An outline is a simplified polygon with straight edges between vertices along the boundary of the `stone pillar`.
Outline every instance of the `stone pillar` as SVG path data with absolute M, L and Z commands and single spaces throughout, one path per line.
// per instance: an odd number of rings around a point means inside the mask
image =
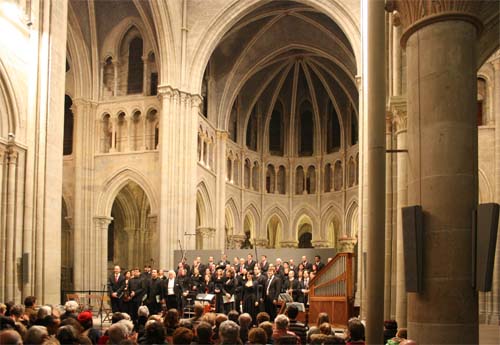
M 15 217 L 16 195 L 16 175 L 18 159 L 18 153 L 11 146 L 8 151 L 7 180 L 6 188 L 7 187 L 5 198 L 6 198 L 6 208 L 5 221 L 6 227 L 5 256 L 5 271 L 6 275 L 5 284 L 6 289 L 5 292 L 5 300 L 7 301 L 14 300 L 15 296 L 15 271 L 17 271 L 15 267 L 15 255 L 14 251 L 15 243 Z
M 131 128 L 133 119 L 132 118 L 132 114 L 128 114 L 125 118 L 125 119 L 127 123 L 127 150 L 128 152 L 132 151 L 131 142 Z
M 96 243 L 91 244 L 95 247 L 95 257 L 97 261 L 96 269 L 94 273 L 95 279 L 95 288 L 99 290 L 106 289 L 107 278 L 108 274 L 107 270 L 108 266 L 108 228 L 113 218 L 106 216 L 95 216 L 94 219 L 94 227 Z
M 500 204 L 500 96 L 498 96 L 500 93 L 500 51 L 497 51 L 496 58 L 492 62 L 495 71 L 493 93 L 494 102 L 495 134 L 495 202 Z M 492 289 L 491 295 L 493 303 L 492 304 L 492 314 L 489 323 L 492 324 L 500 324 L 500 236 L 498 234 L 496 248 Z
M 230 183 L 234 184 L 234 179 L 235 163 L 234 165 L 235 159 L 231 159 L 231 170 Z
M 148 63 L 147 56 L 143 56 L 142 58 L 143 64 L 143 95 L 146 96 L 148 95 Z
M 397 196 L 396 247 L 396 254 L 397 258 L 396 263 L 396 319 L 399 327 L 407 328 L 407 296 L 405 282 L 404 257 L 403 236 L 402 207 L 407 206 L 408 192 L 408 184 L 407 175 L 408 165 L 407 160 L 408 154 L 404 152 L 396 153 L 397 161 Z M 406 102 L 402 97 L 391 101 L 391 105 L 393 113 L 393 119 L 396 131 L 397 145 L 398 150 L 407 150 L 407 125 Z
M 92 185 L 94 178 L 94 153 L 93 149 L 95 140 L 96 133 L 92 130 L 96 104 L 82 99 L 75 99 L 73 102 L 74 124 L 74 171 L 75 175 L 74 194 L 74 241 L 73 245 L 74 251 L 74 273 L 73 281 L 76 290 L 93 289 L 101 289 L 102 287 L 99 274 L 102 264 L 98 245 L 95 247 L 91 236 L 96 237 L 95 240 L 100 242 L 100 235 L 96 235 L 95 226 L 92 222 L 92 217 L 89 213 L 93 206 L 93 192 L 88 188 Z M 87 263 L 94 263 L 91 265 Z
M 7 207 L 4 207 L 4 195 L 3 191 L 4 181 L 3 179 L 4 175 L 4 160 L 6 156 L 4 149 L 1 145 L 0 148 L 0 218 L 3 218 L 4 211 Z M 0 272 L 6 272 L 6 267 L 5 256 L 6 246 L 4 245 L 0 247 Z M 6 301 L 5 288 L 5 273 L 0 273 L 0 299 Z M 6 237 L 5 228 L 0 225 L 0 243 L 6 243 Z
M 216 223 L 216 248 L 224 249 L 226 242 L 225 218 L 226 200 L 226 168 L 227 164 L 225 158 L 226 146 L 228 135 L 226 131 L 217 130 L 216 135 L 216 142 L 215 151 L 217 156 L 216 159 L 216 200 L 217 204 L 216 209 L 216 215 L 215 219 Z
M 393 154 L 389 153 L 385 155 L 385 170 L 386 168 L 385 178 L 386 184 L 385 189 L 386 193 L 385 206 L 385 258 L 384 272 L 385 270 L 384 279 L 384 319 L 386 320 L 391 319 L 391 296 L 393 292 L 391 288 L 392 284 L 392 265 L 393 259 L 392 252 L 393 226 L 392 219 L 393 209 L 392 168 L 392 162 Z M 386 118 L 385 141 L 387 149 L 392 149 L 392 116 L 387 113 Z
M 160 267 L 173 267 L 173 250 L 179 249 L 178 240 L 184 249 L 194 249 L 194 239 L 184 236 L 184 232 L 191 233 L 195 227 L 196 211 L 196 179 L 197 129 L 198 113 L 201 97 L 183 92 L 168 86 L 163 86 L 158 89 L 162 102 L 162 112 L 160 134 L 160 158 L 161 166 L 160 197 L 161 201 L 159 234 L 160 238 Z
M 148 114 L 146 113 L 147 114 L 142 114 L 143 126 L 143 138 L 142 143 L 141 150 L 148 150 L 148 149 L 152 150 L 155 148 L 152 148 L 148 147 L 146 140 L 147 140 L 147 128 Z M 153 147 L 154 145 L 154 140 L 153 142 Z
M 111 136 L 111 146 L 109 152 L 111 153 L 116 152 L 116 141 L 117 123 L 118 120 L 115 115 L 112 115 L 111 120 L 112 129 Z
M 385 81 L 385 49 L 378 49 L 385 46 L 385 24 L 384 1 L 367 1 L 367 30 L 368 34 L 367 41 L 367 101 L 366 105 L 367 119 L 367 176 L 367 229 L 369 229 L 367 236 L 367 252 L 366 321 L 367 325 L 366 334 L 366 340 L 368 344 L 383 343 L 384 291 L 384 282 L 381 278 L 384 274 L 385 193 Z
M 449 1 L 446 6 L 435 6 L 434 1 L 417 2 L 412 0 L 402 0 L 394 2 L 406 30 L 401 38 L 407 54 L 408 146 L 408 205 L 421 205 L 424 213 L 423 274 L 422 292 L 408 294 L 408 336 L 420 344 L 478 344 L 478 294 L 471 286 L 471 232 L 472 212 L 478 203 L 478 155 L 477 151 L 478 139 L 476 119 L 476 72 L 477 56 L 476 51 L 477 31 L 481 24 L 473 14 L 481 6 L 481 1 Z
M 119 62 L 117 61 L 115 61 L 113 65 L 114 69 L 114 85 L 113 96 L 118 96 L 118 80 L 119 70 L 118 72 L 119 66 Z
M 275 194 L 279 194 L 278 187 L 278 178 L 279 166 L 275 166 L 274 168 L 275 172 L 274 177 L 274 192 Z
M 392 30 L 392 86 L 392 96 L 401 96 L 401 86 L 402 80 L 401 76 L 402 72 L 402 55 L 400 42 L 402 30 L 399 14 L 393 12 L 392 17 L 392 21 L 393 25 Z
M 99 93 L 99 97 L 102 99 L 104 95 L 104 67 L 106 63 L 105 61 L 99 63 L 99 72 L 100 78 Z

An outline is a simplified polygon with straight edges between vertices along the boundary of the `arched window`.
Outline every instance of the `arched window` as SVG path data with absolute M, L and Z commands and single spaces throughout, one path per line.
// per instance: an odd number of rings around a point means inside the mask
M 239 185 L 240 183 L 240 178 L 241 162 L 239 158 L 237 157 L 236 157 L 233 164 L 233 182 L 235 185 Z
M 251 174 L 251 170 L 252 168 L 251 163 L 249 159 L 247 159 L 245 160 L 244 173 L 244 188 L 249 189 L 250 189 Z
M 312 235 L 309 229 L 310 229 L 310 225 L 308 224 L 304 224 L 300 230 L 302 233 L 299 238 L 298 248 L 313 248 L 312 243 Z
M 278 190 L 279 194 L 286 194 L 286 170 L 284 166 L 280 166 L 278 171 L 277 182 L 278 186 Z
M 74 118 L 73 113 L 71 108 L 73 103 L 71 97 L 65 94 L 64 122 L 64 126 L 63 149 L 63 155 L 71 155 L 73 147 L 73 136 Z
M 238 115 L 237 102 L 236 100 L 233 104 L 229 121 L 229 125 L 228 129 L 229 139 L 230 139 L 234 142 L 238 141 L 237 140 L 237 129 Z
M 270 164 L 270 165 L 267 166 L 266 177 L 266 192 L 269 193 L 274 193 L 275 191 L 275 182 L 276 184 L 275 177 L 275 170 L 274 166 Z
M 316 178 L 315 167 L 310 165 L 307 171 L 306 184 L 306 190 L 308 194 L 315 194 L 316 190 Z
M 127 146 L 128 133 L 127 128 L 127 123 L 126 114 L 122 111 L 118 116 L 117 122 L 116 139 L 116 150 L 119 152 L 123 152 L 129 149 Z
M 208 116 L 208 74 L 209 66 L 207 65 L 205 69 L 202 84 L 201 95 L 203 99 L 203 102 L 202 102 L 200 111 L 203 116 L 207 118 Z
M 336 161 L 334 167 L 334 191 L 339 191 L 342 189 L 343 185 L 343 174 L 342 165 L 341 161 Z
M 328 106 L 327 132 L 327 153 L 331 153 L 340 150 L 341 144 L 341 129 L 337 112 L 336 112 L 334 107 L 332 101 L 329 101 Z
M 313 113 L 311 103 L 308 101 L 304 101 L 300 108 L 300 114 L 298 127 L 299 135 L 298 134 L 299 142 L 299 156 L 312 156 L 314 149 L 314 132 Z
M 477 81 L 477 126 L 481 126 L 485 124 L 485 117 L 486 109 L 487 86 L 486 81 L 482 78 L 478 78 Z
M 326 165 L 324 171 L 324 192 L 330 192 L 331 190 L 331 168 L 331 164 L 329 163 L 327 164 Z
M 109 96 L 114 95 L 115 90 L 114 87 L 114 66 L 113 61 L 111 57 L 108 57 L 105 61 L 103 68 L 103 96 Z
M 356 175 L 355 165 L 353 157 L 350 157 L 348 164 L 348 186 L 351 187 L 354 185 L 355 181 L 355 173 Z
M 111 122 L 111 116 L 108 114 L 104 114 L 102 118 L 102 127 L 101 148 L 101 152 L 104 153 L 108 153 L 110 150 L 112 146 L 112 132 L 113 130 Z
M 355 175 L 355 184 L 358 185 L 359 183 L 359 169 L 360 171 L 359 164 L 359 153 L 356 154 L 355 163 L 356 172 Z
M 127 94 L 134 94 L 143 92 L 143 87 L 144 63 L 142 58 L 143 52 L 143 41 L 140 37 L 136 37 L 131 40 L 129 47 L 128 66 L 127 90 Z
M 135 111 L 132 116 L 131 121 L 131 125 L 129 130 L 130 132 L 130 150 L 134 151 L 139 150 L 140 146 L 140 144 L 143 140 L 144 135 L 143 133 L 144 129 L 145 131 L 144 126 L 141 126 L 142 122 L 141 121 L 141 112 L 139 111 Z
M 298 194 L 299 195 L 304 193 L 304 170 L 302 166 L 298 166 L 296 169 L 296 194 Z
M 252 174 L 252 186 L 255 191 L 259 191 L 260 189 L 259 185 L 260 183 L 260 167 L 258 163 L 256 162 L 254 162 L 254 164 Z
M 280 102 L 276 102 L 270 121 L 269 128 L 269 150 L 270 154 L 274 155 L 283 156 L 284 152 L 284 137 L 283 114 L 283 108 Z
M 356 114 L 354 108 L 351 112 L 351 145 L 356 145 L 358 142 L 358 123 Z
M 233 182 L 232 181 L 232 161 L 230 157 L 228 157 L 227 160 L 227 181 Z
M 246 133 L 246 145 L 248 149 L 255 151 L 257 150 L 257 121 L 256 108 L 254 107 L 248 121 Z
M 156 65 L 155 56 L 154 52 L 150 52 L 148 56 L 148 70 L 150 74 L 149 93 L 151 95 L 157 95 L 158 83 L 158 73 Z

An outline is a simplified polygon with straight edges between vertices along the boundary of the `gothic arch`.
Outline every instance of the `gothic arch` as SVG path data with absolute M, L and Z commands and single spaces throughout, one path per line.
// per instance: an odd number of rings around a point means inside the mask
M 202 83 L 205 66 L 206 66 L 212 53 L 225 34 L 243 17 L 267 2 L 260 0 L 248 0 L 227 5 L 216 18 L 212 20 L 205 33 L 195 44 L 195 51 L 190 61 L 188 71 L 192 71 L 188 77 L 189 83 L 192 87 L 195 93 L 199 93 Z M 343 30 L 353 49 L 358 72 L 361 70 L 360 52 L 361 42 L 361 34 L 359 30 L 359 24 L 349 11 L 341 1 L 311 0 L 298 0 L 303 4 L 311 6 L 329 17 Z
M 73 70 L 74 82 L 74 93 L 70 96 L 74 99 L 81 98 L 90 98 L 92 94 L 92 80 L 91 75 L 92 73 L 90 63 L 90 54 L 84 40 L 81 32 L 78 27 L 77 20 L 71 6 L 68 6 L 68 22 L 67 45 L 67 49 L 71 64 L 71 69 Z
M 326 211 L 322 212 L 321 222 L 322 220 L 321 231 L 321 239 L 330 241 L 331 242 L 336 242 L 342 232 L 341 225 L 342 227 L 342 216 L 343 212 L 336 204 L 331 203 L 326 207 Z M 335 219 L 337 227 L 333 229 L 336 231 L 333 235 L 329 233 L 329 226 L 333 221 L 335 226 Z M 336 246 L 336 243 L 330 243 L 334 246 Z M 331 241 L 331 239 L 334 239 L 334 241 Z
M 232 222 L 233 230 L 233 234 L 236 234 L 242 232 L 240 222 L 240 213 L 236 204 L 233 198 L 230 198 L 226 203 L 225 209 L 225 213 L 226 221 L 231 221 Z
M 493 190 L 488 178 L 483 170 L 479 168 L 478 170 L 479 196 L 478 194 L 479 203 L 482 203 L 493 202 L 494 198 L 493 197 Z
M 261 233 L 261 238 L 268 238 L 268 227 L 269 223 L 273 217 L 278 218 L 282 226 L 281 231 L 281 236 L 277 236 L 279 240 L 283 240 L 285 235 L 286 235 L 285 231 L 289 228 L 289 219 L 286 214 L 280 206 L 276 205 L 269 210 L 268 210 L 263 218 Z M 275 243 L 278 245 L 279 248 L 279 243 Z
M 19 123 L 19 108 L 14 89 L 4 64 L 0 59 L 0 114 L 3 114 L 0 117 L 0 138 L 8 139 L 8 133 L 16 133 Z
M 318 218 L 316 214 L 313 209 L 308 206 L 304 205 L 299 208 L 298 211 L 294 212 L 295 214 L 294 220 L 292 224 L 291 231 L 293 232 L 289 236 L 290 239 L 298 241 L 298 228 L 300 221 L 303 216 L 307 216 L 311 220 L 313 240 L 317 240 L 320 230 L 318 222 Z
M 345 235 L 350 238 L 356 238 L 358 235 L 358 231 L 359 223 L 357 217 L 358 219 L 358 205 L 357 201 L 352 201 L 349 205 L 347 209 L 347 211 L 345 219 Z
M 245 212 L 243 214 L 243 222 L 247 216 L 249 216 L 253 223 L 251 229 L 251 238 L 255 238 L 258 234 L 260 227 L 260 216 L 256 206 L 252 203 L 251 203 L 245 208 Z M 244 231 L 244 226 L 242 229 L 243 233 Z
M 200 219 L 200 226 L 205 227 L 213 227 L 214 222 L 213 221 L 213 209 L 211 200 L 210 193 L 204 180 L 198 184 L 197 189 L 197 196 L 196 198 L 197 202 L 197 206 L 199 213 Z
M 158 201 L 155 193 L 149 181 L 141 173 L 134 169 L 130 168 L 124 168 L 112 174 L 111 178 L 107 179 L 103 184 L 97 204 L 97 214 L 109 216 L 111 213 L 112 206 L 119 192 L 130 182 L 136 183 L 145 193 L 149 201 L 151 209 L 151 214 L 154 215 L 158 213 Z

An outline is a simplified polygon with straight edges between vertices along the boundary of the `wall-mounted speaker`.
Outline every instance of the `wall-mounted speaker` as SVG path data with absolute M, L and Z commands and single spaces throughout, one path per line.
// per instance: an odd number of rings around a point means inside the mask
M 404 255 L 406 292 L 422 292 L 423 249 L 423 214 L 421 206 L 417 205 L 418 206 L 410 206 L 402 208 L 403 230 L 403 239 Z
M 472 285 L 478 291 L 491 291 L 492 285 L 493 272 L 496 246 L 498 231 L 499 209 L 499 205 L 495 203 L 479 204 L 476 211 L 473 212 L 472 239 Z

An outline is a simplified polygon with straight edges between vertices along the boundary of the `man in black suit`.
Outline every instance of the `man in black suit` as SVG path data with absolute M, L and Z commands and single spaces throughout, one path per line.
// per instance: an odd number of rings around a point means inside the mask
M 149 309 L 151 315 L 158 314 L 161 310 L 161 306 L 164 302 L 164 286 L 163 282 L 158 276 L 157 269 L 152 269 L 151 274 L 151 279 L 147 281 L 147 298 L 146 303 Z
M 129 302 L 131 317 L 133 321 L 137 320 L 138 307 L 142 304 L 142 300 L 146 292 L 145 282 L 149 278 L 141 278 L 141 273 L 139 268 L 135 268 L 133 271 L 133 277 L 129 281 L 129 286 L 130 296 L 131 300 Z
M 275 270 L 274 266 L 270 266 L 267 273 L 268 275 L 268 281 L 266 282 L 265 297 L 265 308 L 266 312 L 270 315 L 271 321 L 274 321 L 277 313 L 276 306 L 281 289 L 281 279 L 276 273 L 275 275 Z
M 247 256 L 247 261 L 245 263 L 246 268 L 247 272 L 253 272 L 256 262 L 257 261 L 253 260 L 253 256 L 250 252 Z
M 265 255 L 261 255 L 261 262 L 259 263 L 260 269 L 262 273 L 263 274 L 267 274 L 267 273 L 269 266 L 269 262 L 267 260 L 267 256 Z
M 325 265 L 322 261 L 321 263 L 321 259 L 320 255 L 316 255 L 315 258 L 315 264 L 317 268 L 318 273 Z
M 111 302 L 112 312 L 116 312 L 120 311 L 120 304 L 121 298 L 120 294 L 125 286 L 125 277 L 121 273 L 121 268 L 117 264 L 114 268 L 113 274 L 108 278 L 108 291 L 110 296 Z
M 312 269 L 312 264 L 307 261 L 307 257 L 306 256 L 302 256 L 302 260 L 301 262 L 303 265 L 305 270 L 311 271 Z

